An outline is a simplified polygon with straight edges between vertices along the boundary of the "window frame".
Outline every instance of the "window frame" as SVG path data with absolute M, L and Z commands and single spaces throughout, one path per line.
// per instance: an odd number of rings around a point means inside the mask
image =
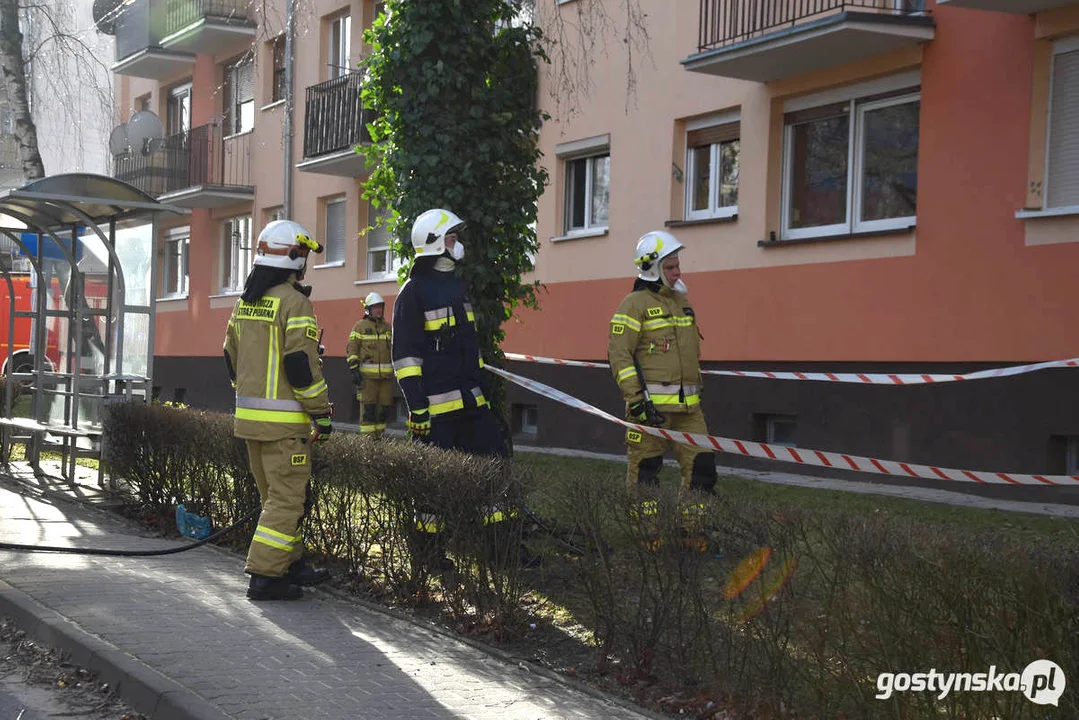
M 364 234 L 365 240 L 365 279 L 369 281 L 396 280 L 399 268 L 404 264 L 402 259 L 397 256 L 389 243 L 392 239 L 388 231 L 386 237 L 386 244 L 373 247 L 370 246 L 371 232 L 370 230 Z M 387 271 L 372 274 L 371 254 L 375 252 L 388 253 Z M 373 227 L 378 211 L 374 206 L 368 203 L 368 218 L 367 225 Z
M 345 265 L 347 245 L 347 195 L 338 195 L 324 198 L 321 204 L 323 227 L 323 235 L 326 245 L 324 252 L 325 262 L 314 266 L 314 268 L 337 267 Z M 340 251 L 341 259 L 330 259 L 330 234 L 329 230 L 330 208 L 336 205 L 342 205 L 341 216 L 342 225 L 341 236 L 342 247 Z
M 1046 109 L 1044 164 L 1042 191 L 1042 210 L 1049 210 L 1076 207 L 1076 205 L 1049 205 L 1050 191 L 1051 156 L 1053 100 L 1053 91 L 1056 69 L 1056 56 L 1079 51 L 1079 35 L 1073 35 L 1056 40 L 1052 44 L 1048 83 L 1048 97 Z M 1073 122 L 1079 122 L 1078 118 Z
M 158 300 L 181 299 L 188 297 L 190 282 L 189 278 L 190 266 L 190 240 L 191 234 L 190 225 L 177 228 L 171 228 L 163 233 L 161 252 L 161 279 L 160 288 L 162 292 Z M 171 272 L 170 261 L 178 255 L 170 251 L 170 245 L 181 243 L 181 250 L 178 256 L 180 266 L 174 270 L 178 271 L 175 278 L 178 282 L 179 290 L 170 293 L 165 291 Z
M 165 131 L 166 135 L 187 135 L 191 129 L 192 80 L 189 80 L 169 88 L 166 100 L 166 106 Z M 178 105 L 179 109 L 178 113 L 180 125 L 179 129 L 172 128 L 173 120 L 173 108 Z M 186 109 L 184 105 L 183 100 L 186 96 Z
M 721 176 L 720 158 L 722 145 L 731 142 L 739 142 L 739 167 L 740 165 L 740 127 L 741 121 L 739 113 L 725 113 L 725 114 L 687 123 L 684 136 L 684 164 L 686 169 L 684 175 L 686 179 L 684 190 L 684 217 L 685 221 L 716 219 L 733 217 L 738 214 L 738 204 L 727 206 L 719 206 L 719 199 L 721 191 L 719 180 Z M 692 150 L 705 145 L 689 145 L 689 136 L 691 132 L 730 124 L 739 124 L 738 137 L 730 140 L 710 143 L 709 206 L 703 210 L 693 210 L 693 201 L 696 176 L 696 160 Z
M 255 255 L 255 247 L 253 239 L 253 220 L 251 214 L 242 214 L 222 219 L 220 225 L 220 243 L 219 260 L 221 264 L 218 277 L 219 285 L 220 294 L 237 294 L 241 292 L 247 275 L 251 269 Z M 226 228 L 234 225 L 240 220 L 246 220 L 247 236 L 247 249 L 243 248 L 243 238 L 235 248 L 236 252 L 233 252 L 232 233 L 226 233 Z M 225 279 L 226 255 L 230 274 L 230 278 Z M 229 281 L 233 279 L 233 272 L 238 270 L 235 274 L 236 283 L 232 285 Z M 238 262 L 246 256 L 246 263 Z
M 330 18 L 327 22 L 327 54 L 326 59 L 328 70 L 328 79 L 334 79 L 348 75 L 352 72 L 351 63 L 351 11 L 347 10 Z M 341 29 L 336 44 L 334 40 L 335 28 L 339 25 Z M 341 63 L 336 65 L 335 60 Z
M 562 157 L 563 169 L 565 177 L 562 210 L 563 208 L 563 231 L 565 236 L 590 235 L 609 230 L 610 199 L 610 187 L 608 181 L 608 217 L 606 222 L 602 224 L 594 224 L 592 216 L 592 193 L 594 189 L 594 178 L 593 161 L 604 157 L 608 158 L 608 179 L 610 175 L 610 152 L 609 148 Z M 584 225 L 580 227 L 571 226 L 573 214 L 572 210 L 573 194 L 572 178 L 569 169 L 570 163 L 585 160 L 585 192 Z
M 286 99 L 287 89 L 285 85 L 287 60 L 286 53 L 286 39 L 284 35 L 279 35 L 270 42 L 271 71 L 270 84 L 270 103 L 282 102 Z M 281 64 L 278 66 L 279 54 Z
M 255 101 L 254 83 L 255 79 L 255 63 L 251 53 L 246 53 L 223 65 L 222 94 L 222 124 L 224 128 L 221 137 L 226 138 L 245 134 L 254 131 Z M 246 66 L 251 74 L 251 99 L 242 103 L 237 103 L 237 77 L 239 69 Z M 249 115 L 250 127 L 244 128 L 242 123 L 244 118 L 242 106 L 249 103 L 251 108 Z
M 862 183 L 864 176 L 864 119 L 867 112 L 887 107 L 921 101 L 922 94 L 920 73 L 904 73 L 899 75 L 834 91 L 827 91 L 811 98 L 800 98 L 784 107 L 784 112 L 806 110 L 833 104 L 846 104 L 848 121 L 846 199 L 846 217 L 841 223 L 803 228 L 790 228 L 791 214 L 794 128 L 814 120 L 795 123 L 784 122 L 782 139 L 780 231 L 781 240 L 792 240 L 838 236 L 908 229 L 916 224 L 917 215 L 866 221 L 859 220 L 862 208 Z M 872 100 L 864 100 L 875 95 L 886 93 L 890 96 Z

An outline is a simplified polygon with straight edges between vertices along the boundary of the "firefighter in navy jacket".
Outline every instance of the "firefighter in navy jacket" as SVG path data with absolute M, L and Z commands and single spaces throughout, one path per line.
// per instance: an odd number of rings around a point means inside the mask
M 433 209 L 422 213 L 413 224 L 411 240 L 417 254 L 407 282 L 403 285 L 393 307 L 392 357 L 395 374 L 409 409 L 408 430 L 413 438 L 440 447 L 480 455 L 507 457 L 510 451 L 499 421 L 485 399 L 486 383 L 472 305 L 467 298 L 463 282 L 454 274 L 455 264 L 463 259 L 465 248 L 458 237 L 465 223 L 449 210 Z M 437 564 L 444 571 L 453 566 L 445 555 L 444 520 L 436 508 L 419 498 L 416 505 L 416 533 L 412 538 L 424 564 Z M 498 525 L 518 515 L 516 509 L 493 506 L 484 509 L 484 525 L 494 533 Z M 521 565 L 528 568 L 540 562 L 523 544 L 519 547 Z
M 412 227 L 412 242 L 417 254 L 408 280 L 403 286 L 393 306 L 392 358 L 394 371 L 409 409 L 408 429 L 412 436 L 440 447 L 484 455 L 507 456 L 509 451 L 500 424 L 487 404 L 484 392 L 486 384 L 472 307 L 466 296 L 464 283 L 453 273 L 456 263 L 464 257 L 464 245 L 457 239 L 465 222 L 448 210 L 434 209 L 421 214 Z

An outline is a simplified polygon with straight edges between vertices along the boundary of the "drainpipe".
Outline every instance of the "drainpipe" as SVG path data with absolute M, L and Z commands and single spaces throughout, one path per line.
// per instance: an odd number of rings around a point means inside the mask
M 292 219 L 292 182 L 294 169 L 293 164 L 293 132 L 294 98 L 293 86 L 295 17 L 295 0 L 286 0 L 285 41 L 285 107 L 284 130 L 284 156 L 285 160 L 283 198 L 283 219 Z

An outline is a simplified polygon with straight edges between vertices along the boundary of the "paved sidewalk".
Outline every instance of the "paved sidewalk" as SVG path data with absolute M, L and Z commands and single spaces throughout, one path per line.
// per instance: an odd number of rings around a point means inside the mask
M 139 711 L 157 720 L 309 720 L 408 718 L 500 720 L 535 720 L 551 718 L 638 719 L 656 717 L 575 685 L 537 667 L 504 659 L 430 628 L 317 590 L 309 590 L 303 600 L 283 603 L 252 603 L 246 599 L 242 558 L 208 545 L 191 551 L 162 557 L 130 558 L 0 550 L 0 615 L 10 616 L 33 637 L 71 653 L 72 661 L 96 671 Z M 171 547 L 184 543 L 151 537 L 101 510 L 50 497 L 21 494 L 9 478 L 0 480 L 0 542 L 140 550 Z

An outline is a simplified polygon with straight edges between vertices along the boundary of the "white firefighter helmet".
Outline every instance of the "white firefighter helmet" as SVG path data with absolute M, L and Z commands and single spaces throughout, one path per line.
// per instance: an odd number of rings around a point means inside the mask
M 439 257 L 445 252 L 445 236 L 452 232 L 459 231 L 466 223 L 451 211 L 436 208 L 424 212 L 415 221 L 412 226 L 411 239 L 417 257 Z
M 655 282 L 661 280 L 661 265 L 663 259 L 680 250 L 684 247 L 671 233 L 664 231 L 653 231 L 645 234 L 638 241 L 636 247 L 635 263 L 639 269 L 638 277 L 643 280 Z
M 370 292 L 363 301 L 365 308 L 369 308 L 374 305 L 384 304 L 384 300 L 380 294 L 376 292 Z
M 267 224 L 259 234 L 254 265 L 258 265 L 289 269 L 298 271 L 303 270 L 310 250 L 320 254 L 324 248 L 309 236 L 304 228 L 297 223 L 286 220 L 277 220 Z

